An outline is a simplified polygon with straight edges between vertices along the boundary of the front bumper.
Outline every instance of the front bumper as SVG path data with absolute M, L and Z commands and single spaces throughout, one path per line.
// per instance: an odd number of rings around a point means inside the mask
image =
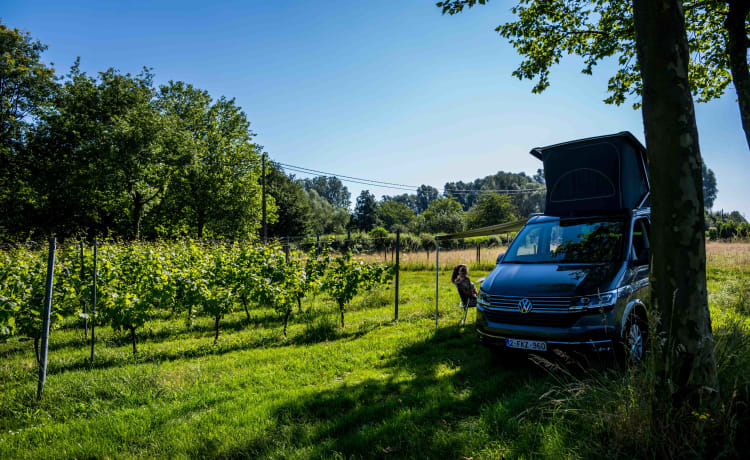
M 505 315 L 497 315 L 498 311 L 480 305 L 476 310 L 476 329 L 480 342 L 484 344 L 504 347 L 506 338 L 533 340 L 546 342 L 552 348 L 583 347 L 600 351 L 607 351 L 612 350 L 616 331 L 614 314 L 612 310 L 602 312 L 578 313 L 553 313 L 560 318 L 552 318 L 548 315 L 536 315 L 532 312 L 525 314 L 519 313 L 515 316 Z

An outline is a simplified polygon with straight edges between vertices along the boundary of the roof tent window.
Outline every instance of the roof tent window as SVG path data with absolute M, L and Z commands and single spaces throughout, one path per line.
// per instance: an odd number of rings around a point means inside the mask
M 616 195 L 615 188 L 613 183 L 608 177 L 598 170 L 587 168 L 580 168 L 566 173 L 553 185 L 550 198 L 550 201 L 559 203 L 564 202 L 583 200 L 602 198 L 610 198 Z

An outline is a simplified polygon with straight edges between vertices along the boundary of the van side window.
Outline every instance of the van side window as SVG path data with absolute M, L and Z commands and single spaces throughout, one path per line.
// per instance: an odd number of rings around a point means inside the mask
M 645 265 L 649 263 L 650 238 L 650 227 L 648 219 L 638 219 L 634 224 L 633 229 L 631 259 L 634 261 L 635 265 Z

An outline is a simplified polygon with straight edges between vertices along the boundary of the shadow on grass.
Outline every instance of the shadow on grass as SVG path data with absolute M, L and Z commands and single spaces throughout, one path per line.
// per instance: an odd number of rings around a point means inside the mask
M 336 328 L 329 335 L 321 336 L 319 330 L 306 330 L 299 334 L 286 339 L 282 335 L 280 327 L 260 335 L 253 335 L 253 328 L 240 336 L 234 335 L 219 339 L 218 343 L 214 344 L 212 338 L 200 344 L 187 347 L 174 346 L 156 351 L 147 350 L 141 350 L 136 354 L 125 353 L 98 355 L 92 364 L 84 354 L 77 359 L 70 359 L 63 362 L 51 361 L 48 365 L 48 375 L 86 369 L 102 369 L 132 364 L 160 362 L 196 358 L 214 355 L 222 355 L 233 352 L 246 350 L 318 343 L 328 341 L 360 338 L 375 329 L 390 322 L 382 323 L 366 322 L 356 329 L 349 330 Z M 131 344 L 124 335 L 124 346 Z M 138 335 L 139 343 L 142 347 L 142 337 Z M 232 324 L 241 323 L 241 321 L 236 321 Z M 223 331 L 228 330 L 222 326 Z
M 275 420 L 267 434 L 231 452 L 221 454 L 229 457 L 285 455 L 281 450 L 307 448 L 310 457 L 327 457 L 337 453 L 344 457 L 382 457 L 385 453 L 399 457 L 431 457 L 454 458 L 468 457 L 491 444 L 510 451 L 521 450 L 526 453 L 538 452 L 543 447 L 542 433 L 519 423 L 516 416 L 535 403 L 550 385 L 551 379 L 545 371 L 530 362 L 525 354 L 510 354 L 497 357 L 479 345 L 474 334 L 455 327 L 441 329 L 436 336 L 404 347 L 392 359 L 383 362 L 382 368 L 390 370 L 389 375 L 382 379 L 369 379 L 351 384 L 345 383 L 333 389 L 312 393 L 277 407 L 274 413 Z

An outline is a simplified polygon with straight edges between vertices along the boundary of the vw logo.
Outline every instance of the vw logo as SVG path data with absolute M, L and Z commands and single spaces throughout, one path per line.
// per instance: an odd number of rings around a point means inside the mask
M 523 299 L 519 301 L 518 305 L 520 313 L 527 313 L 531 311 L 533 307 L 532 302 L 527 298 L 523 298 Z

